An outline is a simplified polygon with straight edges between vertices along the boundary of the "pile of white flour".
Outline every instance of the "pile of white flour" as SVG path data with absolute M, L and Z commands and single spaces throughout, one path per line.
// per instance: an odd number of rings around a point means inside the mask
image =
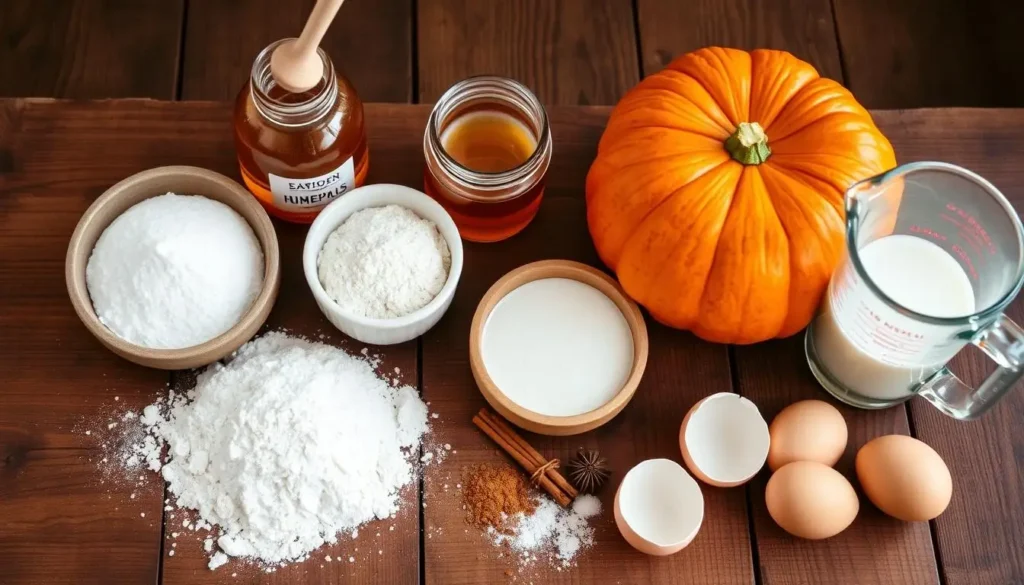
M 131 207 L 115 219 L 102 233 L 93 249 L 86 270 L 87 287 L 97 316 L 111 331 L 129 342 L 150 348 L 175 349 L 199 345 L 225 332 L 237 323 L 261 291 L 264 268 L 262 249 L 250 226 L 242 216 L 225 204 L 202 196 L 185 196 L 169 193 L 147 199 Z
M 282 333 L 270 333 L 243 346 L 226 366 L 213 366 L 199 376 L 195 389 L 185 395 L 146 407 L 141 418 L 150 436 L 136 447 L 138 456 L 162 471 L 178 506 L 196 509 L 202 521 L 221 527 L 216 543 L 221 552 L 213 555 L 211 569 L 227 561 L 223 554 L 277 564 L 306 558 L 312 550 L 369 520 L 393 516 L 398 510 L 398 490 L 415 478 L 411 458 L 427 428 L 427 408 L 412 387 L 394 387 L 376 375 L 370 363 L 331 346 L 290 337 Z M 168 446 L 167 462 L 160 467 L 160 449 Z
M 436 297 L 446 282 L 451 263 L 450 249 L 434 223 L 401 206 L 389 205 L 359 211 L 353 214 L 328 237 L 318 257 L 318 277 L 326 293 L 342 307 L 362 316 L 381 319 L 396 318 L 420 309 Z

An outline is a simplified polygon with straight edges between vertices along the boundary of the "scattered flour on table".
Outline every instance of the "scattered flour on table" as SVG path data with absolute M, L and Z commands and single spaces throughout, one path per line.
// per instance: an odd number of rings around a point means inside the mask
M 241 347 L 226 365 L 214 365 L 198 376 L 196 387 L 185 395 L 170 393 L 167 399 L 147 406 L 139 419 L 148 433 L 125 458 L 125 465 L 145 465 L 162 473 L 178 506 L 197 510 L 196 525 L 183 520 L 185 529 L 213 528 L 219 535 L 209 565 L 212 570 L 227 562 L 229 557 L 247 557 L 268 565 L 304 560 L 314 548 L 336 541 L 340 532 L 356 534 L 355 528 L 370 520 L 391 517 L 398 511 L 398 491 L 415 478 L 415 452 L 427 430 L 428 409 L 411 386 L 397 387 L 380 378 L 365 358 L 353 356 L 338 348 L 272 332 Z M 167 463 L 161 463 L 161 451 L 167 446 Z
M 86 270 L 86 283 L 95 311 L 101 322 L 122 339 L 148 348 L 173 349 L 199 345 L 227 331 L 240 320 L 262 288 L 264 267 L 262 250 L 250 226 L 242 216 L 225 204 L 205 197 L 168 193 L 144 200 L 122 213 L 101 234 L 90 256 Z
M 447 279 L 451 263 L 450 249 L 434 223 L 397 204 L 366 209 L 354 213 L 328 237 L 317 259 L 319 279 L 326 293 L 342 307 L 362 316 L 383 319 L 400 317 L 424 307 L 441 291 Z
M 512 519 L 511 534 L 506 534 L 489 526 L 488 534 L 496 544 L 508 544 L 516 554 L 521 564 L 529 564 L 546 556 L 557 567 L 569 567 L 580 551 L 594 544 L 594 530 L 587 521 L 601 513 L 601 503 L 595 496 L 584 494 L 576 499 L 569 510 L 563 509 L 548 497 L 538 497 L 537 509 L 530 515 L 519 513 Z

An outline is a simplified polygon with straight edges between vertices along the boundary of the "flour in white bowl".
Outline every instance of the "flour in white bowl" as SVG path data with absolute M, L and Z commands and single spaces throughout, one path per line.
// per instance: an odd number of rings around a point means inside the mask
M 202 344 L 227 331 L 239 321 L 261 291 L 264 267 L 263 255 L 258 240 L 244 218 L 224 203 L 200 196 L 185 196 L 169 193 L 144 200 L 122 213 L 101 234 L 90 256 L 86 271 L 88 291 L 99 320 L 118 336 L 131 343 L 154 349 L 179 349 Z
M 397 318 L 422 308 L 437 296 L 446 282 L 451 264 L 450 249 L 434 223 L 417 215 L 412 211 L 396 204 L 356 211 L 329 235 L 317 259 L 318 277 L 326 293 L 343 308 L 361 316 L 380 319 Z

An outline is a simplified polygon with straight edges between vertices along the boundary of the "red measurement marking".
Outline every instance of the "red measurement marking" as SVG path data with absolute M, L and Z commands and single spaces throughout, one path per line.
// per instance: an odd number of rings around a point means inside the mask
M 981 241 L 981 242 L 988 250 L 989 254 L 996 254 L 996 250 L 991 238 L 984 227 L 975 217 L 964 210 L 951 203 L 947 203 L 946 209 L 954 213 L 959 217 L 963 219 L 967 225 L 965 228 L 962 224 L 957 224 L 966 231 L 962 236 L 972 235 Z
M 909 228 L 911 232 L 921 234 L 932 238 L 936 240 L 945 242 L 948 238 L 943 234 L 935 231 L 930 228 L 925 227 L 917 225 L 913 225 Z

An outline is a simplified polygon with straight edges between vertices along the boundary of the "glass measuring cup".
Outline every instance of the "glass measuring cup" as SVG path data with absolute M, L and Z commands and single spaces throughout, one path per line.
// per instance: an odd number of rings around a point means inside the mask
M 1024 233 L 1019 217 L 1007 200 L 992 184 L 971 171 L 947 163 L 921 162 L 904 165 L 854 185 L 846 194 L 846 254 L 833 275 L 819 313 L 808 328 L 804 348 L 813 374 L 825 389 L 845 403 L 862 408 L 885 408 L 919 395 L 953 418 L 973 419 L 989 408 L 1024 375 L 1024 330 L 1002 314 L 1024 283 Z M 977 389 L 970 388 L 946 367 L 946 363 L 969 342 L 977 346 L 999 366 Z

